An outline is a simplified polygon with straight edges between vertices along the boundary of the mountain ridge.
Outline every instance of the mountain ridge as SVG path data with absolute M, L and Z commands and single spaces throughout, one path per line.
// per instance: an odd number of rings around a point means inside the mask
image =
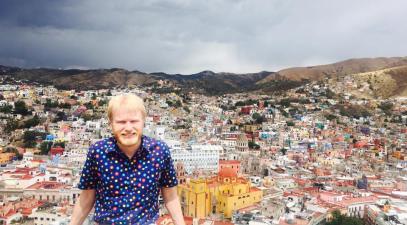
M 190 91 L 204 94 L 213 95 L 250 91 L 258 91 L 266 93 L 281 91 L 299 86 L 308 82 L 321 80 L 325 78 L 333 78 L 347 75 L 364 73 L 403 66 L 407 66 L 407 57 L 379 57 L 377 58 L 370 58 L 350 59 L 330 64 L 304 67 L 292 67 L 275 72 L 263 71 L 256 73 L 233 73 L 223 72 L 217 73 L 207 70 L 197 73 L 188 75 L 176 74 L 169 74 L 162 72 L 147 73 L 135 70 L 131 71 L 121 68 L 99 69 L 91 69 L 87 70 L 79 69 L 58 69 L 46 68 L 24 69 L 16 67 L 0 66 L 0 76 L 9 75 L 17 79 L 23 79 L 28 81 L 46 84 L 51 84 L 63 89 L 77 89 L 81 90 L 90 89 L 107 89 L 115 87 L 121 88 L 125 88 L 137 86 L 150 86 L 157 90 L 163 87 L 161 83 L 165 82 L 165 87 L 170 91 L 177 88 L 187 92 Z M 404 70 L 396 70 L 388 76 L 397 77 L 396 81 L 401 84 L 394 89 L 400 90 L 393 93 L 404 93 L 404 87 L 406 86 L 407 78 L 404 74 Z

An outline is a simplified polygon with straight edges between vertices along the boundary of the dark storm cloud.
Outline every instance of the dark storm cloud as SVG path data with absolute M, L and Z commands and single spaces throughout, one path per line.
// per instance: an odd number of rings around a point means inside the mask
M 90 0 L 4 1 L 0 1 L 0 64 L 33 67 L 43 66 L 61 68 L 100 68 L 119 67 L 149 72 L 160 71 L 172 73 L 191 73 L 207 70 L 235 72 L 254 72 L 264 70 L 276 70 L 286 67 L 329 63 L 349 58 L 362 57 L 395 56 L 406 56 L 407 47 L 404 43 L 407 37 L 405 22 L 407 18 L 403 9 L 407 8 L 407 2 L 402 0 L 396 1 L 334 1 L 248 0 L 235 1 L 229 0 L 200 1 L 196 0 L 174 0 L 162 1 L 142 0 L 104 1 Z

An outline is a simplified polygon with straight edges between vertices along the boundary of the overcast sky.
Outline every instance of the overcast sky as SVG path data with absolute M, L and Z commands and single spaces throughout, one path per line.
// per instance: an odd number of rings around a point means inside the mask
M 110 1 L 90 0 L 0 0 L 0 64 L 4 65 L 26 67 L 79 68 L 107 68 L 116 67 L 147 72 L 160 72 L 190 74 L 206 70 L 242 73 L 246 72 L 275 71 L 283 68 L 331 63 L 351 58 L 391 56 L 407 56 L 407 1 L 403 0 L 382 1 L 374 0 L 359 1 L 349 0 L 334 1 L 320 0 L 307 1 L 303 0 L 171 0 L 164 1 L 152 0 L 118 0 Z

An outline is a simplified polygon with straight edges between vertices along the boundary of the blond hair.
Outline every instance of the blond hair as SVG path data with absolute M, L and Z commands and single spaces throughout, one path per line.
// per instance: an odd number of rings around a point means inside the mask
M 146 111 L 143 100 L 138 96 L 133 94 L 126 94 L 124 95 L 120 95 L 112 97 L 108 105 L 107 113 L 109 121 L 112 122 L 113 111 L 118 108 L 123 107 L 125 107 L 129 109 L 133 109 L 137 110 L 141 112 L 143 117 L 143 120 L 145 120 L 147 114 Z

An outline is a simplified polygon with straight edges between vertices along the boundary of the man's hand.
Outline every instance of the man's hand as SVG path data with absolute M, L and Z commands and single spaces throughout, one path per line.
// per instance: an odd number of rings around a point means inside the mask
M 78 200 L 76 204 L 75 205 L 71 219 L 70 225 L 81 225 L 86 218 L 93 207 L 95 202 L 96 191 L 92 189 L 90 190 L 82 190 L 82 191 Z
M 175 225 L 185 225 L 185 223 L 182 212 L 180 203 L 177 192 L 177 188 L 176 186 L 174 187 L 168 188 L 162 187 L 161 190 L 163 198 L 165 205 L 171 216 Z

